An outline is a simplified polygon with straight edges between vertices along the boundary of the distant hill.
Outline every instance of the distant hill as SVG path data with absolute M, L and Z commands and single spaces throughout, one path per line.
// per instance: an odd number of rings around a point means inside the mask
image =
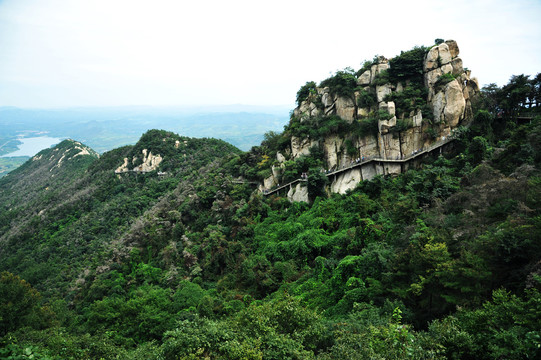
M 22 109 L 11 107 L 0 107 L 0 125 L 2 132 L 0 139 L 3 144 L 20 136 L 44 132 L 53 137 L 74 138 L 87 144 L 100 153 L 123 145 L 134 144 L 145 131 L 155 128 L 161 128 L 191 137 L 213 137 L 227 141 L 241 149 L 246 150 L 262 141 L 264 133 L 268 131 L 281 131 L 288 120 L 290 107 L 286 106 L 266 107 L 235 105 L 225 106 L 191 107 L 136 107 L 41 109 Z M 0 156 L 15 150 L 14 146 L 1 146 Z

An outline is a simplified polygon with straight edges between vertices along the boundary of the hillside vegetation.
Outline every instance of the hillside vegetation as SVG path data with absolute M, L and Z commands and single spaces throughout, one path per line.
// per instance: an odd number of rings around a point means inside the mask
M 291 202 L 280 196 L 264 197 L 250 180 L 263 179 L 270 160 L 284 145 L 284 134 L 268 133 L 262 145 L 244 153 L 221 140 L 188 138 L 155 129 L 144 134 L 138 143 L 97 156 L 81 144 L 69 140 L 42 152 L 0 181 L 0 359 L 469 359 L 532 359 L 541 357 L 541 117 L 535 114 L 539 100 L 539 78 L 518 77 L 502 88 L 492 85 L 482 90 L 471 125 L 457 133 L 453 151 L 423 163 L 421 167 L 390 177 L 378 176 L 343 194 L 327 195 L 315 174 L 308 179 L 312 202 Z M 114 173 L 127 158 L 135 165 L 141 163 L 143 149 L 164 159 L 153 171 Z M 294 171 L 322 166 L 315 152 L 296 160 Z

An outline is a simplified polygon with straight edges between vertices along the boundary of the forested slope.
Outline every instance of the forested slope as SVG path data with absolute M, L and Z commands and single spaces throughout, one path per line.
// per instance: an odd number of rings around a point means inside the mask
M 541 217 L 541 120 L 524 99 L 513 98 L 521 88 L 514 77 L 507 87 L 484 89 L 471 127 L 459 129 L 453 152 L 425 162 L 422 167 L 393 177 L 375 177 L 343 195 L 312 191 L 312 203 L 293 203 L 280 196 L 263 197 L 246 178 L 264 167 L 265 151 L 277 151 L 270 140 L 244 154 L 220 140 L 190 139 L 161 131 L 148 131 L 135 146 L 121 148 L 66 168 L 55 167 L 55 176 L 32 179 L 33 162 L 0 180 L 1 198 L 0 279 L 0 358 L 75 359 L 199 359 L 212 358 L 235 359 L 532 359 L 541 356 Z M 144 174 L 132 171 L 114 174 L 127 157 L 131 171 L 140 163 L 144 148 L 164 158 L 157 168 Z M 531 80 L 528 88 L 539 92 L 539 84 Z M 532 112 L 525 122 L 517 115 Z M 42 164 L 47 171 L 59 162 Z

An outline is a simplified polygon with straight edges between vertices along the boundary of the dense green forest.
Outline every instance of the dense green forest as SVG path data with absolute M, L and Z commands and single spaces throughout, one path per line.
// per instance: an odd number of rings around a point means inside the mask
M 420 167 L 394 177 L 376 177 L 344 195 L 324 193 L 316 179 L 310 185 L 312 203 L 292 203 L 280 196 L 263 197 L 252 182 L 270 156 L 284 146 L 283 134 L 269 133 L 262 144 L 245 153 L 220 140 L 186 138 L 159 129 L 146 132 L 137 143 L 102 154 L 77 154 L 76 143 L 68 140 L 40 154 L 0 180 L 0 359 L 465 359 L 533 359 L 541 357 L 541 118 L 538 114 L 541 78 L 519 75 L 501 88 L 493 84 L 483 88 L 471 126 L 460 129 L 453 151 L 427 161 Z M 158 172 L 114 174 L 125 158 L 136 159 L 145 148 L 164 157 Z M 317 160 L 306 158 L 307 166 L 318 166 Z

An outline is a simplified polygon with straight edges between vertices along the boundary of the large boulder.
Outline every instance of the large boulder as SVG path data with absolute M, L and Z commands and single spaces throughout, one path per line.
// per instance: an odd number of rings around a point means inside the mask
M 275 177 L 271 175 L 263 180 L 263 185 L 264 189 L 270 189 L 276 185 L 278 184 L 278 183 Z
M 315 145 L 317 145 L 317 141 L 312 141 L 309 139 L 303 139 L 293 136 L 292 135 L 291 140 L 292 158 L 296 158 L 301 155 L 309 155 L 310 151 L 310 148 Z
M 138 172 L 148 172 L 156 170 L 163 159 L 160 155 L 153 155 L 151 151 L 150 152 L 146 149 L 143 149 L 142 152 L 143 156 L 142 160 L 142 164 L 141 164 L 133 169 L 133 171 Z
M 459 48 L 455 40 L 448 40 L 444 42 L 448 46 L 451 57 L 454 58 L 458 56 L 459 54 Z
M 445 102 L 444 117 L 446 124 L 452 128 L 457 126 L 464 113 L 466 103 L 464 97 L 463 93 L 462 88 L 456 79 L 446 85 L 445 90 Z
M 422 111 L 420 110 L 418 110 L 417 114 L 413 115 L 412 118 L 413 127 L 420 127 L 422 124 Z
M 378 74 L 389 69 L 389 64 L 387 59 L 381 56 L 378 59 L 378 63 L 371 66 L 371 82 L 373 82 Z
M 391 119 L 387 120 L 378 120 L 378 129 L 380 134 L 387 134 L 392 127 L 396 126 L 397 119 L 394 115 Z
M 442 74 L 442 72 L 441 68 L 437 68 L 433 70 L 426 73 L 425 74 L 425 85 L 429 88 L 433 88 L 434 84 L 435 84 Z
M 355 111 L 356 111 L 354 102 L 351 98 L 345 97 L 338 97 L 335 103 L 336 115 L 350 123 L 355 119 Z
M 385 85 L 380 85 L 376 86 L 377 101 L 378 103 L 384 101 L 385 96 L 392 93 L 392 91 L 391 84 L 383 84 Z
M 333 105 L 333 99 L 331 95 L 330 96 L 330 91 L 329 87 L 325 87 L 322 91 L 322 102 L 324 107 L 329 107 Z
M 371 80 L 371 70 L 367 70 L 361 74 L 358 79 L 357 82 L 358 85 L 363 86 L 369 85 Z
M 324 152 L 329 169 L 337 168 L 339 164 L 339 154 L 341 153 L 344 140 L 340 137 L 336 135 L 331 135 L 326 137 L 323 144 Z
M 424 65 L 424 72 L 426 72 L 434 69 L 439 67 L 440 65 L 438 61 L 439 53 L 439 49 L 437 46 L 433 46 L 428 52 L 425 58 Z
M 349 190 L 354 189 L 359 183 L 362 179 L 361 174 L 361 168 L 354 168 L 354 169 L 340 173 L 336 178 L 331 185 L 331 191 L 336 193 L 345 194 Z
M 449 49 L 449 46 L 445 43 L 441 43 L 443 44 L 438 45 L 439 59 L 439 63 L 442 65 L 450 63 L 452 59 L 451 53 Z
M 304 183 L 298 183 L 295 187 L 291 187 L 287 195 L 288 200 L 292 202 L 309 202 L 308 190 L 307 185 L 306 187 Z
M 457 57 L 458 58 L 454 58 L 451 63 L 452 69 L 452 74 L 455 76 L 461 75 L 464 72 L 463 67 L 463 63 L 461 58 Z
M 434 123 L 440 123 L 443 119 L 442 120 L 443 110 L 444 109 L 446 102 L 445 104 L 446 99 L 443 91 L 439 91 L 439 92 L 435 94 L 432 100 L 433 113 L 434 117 Z

